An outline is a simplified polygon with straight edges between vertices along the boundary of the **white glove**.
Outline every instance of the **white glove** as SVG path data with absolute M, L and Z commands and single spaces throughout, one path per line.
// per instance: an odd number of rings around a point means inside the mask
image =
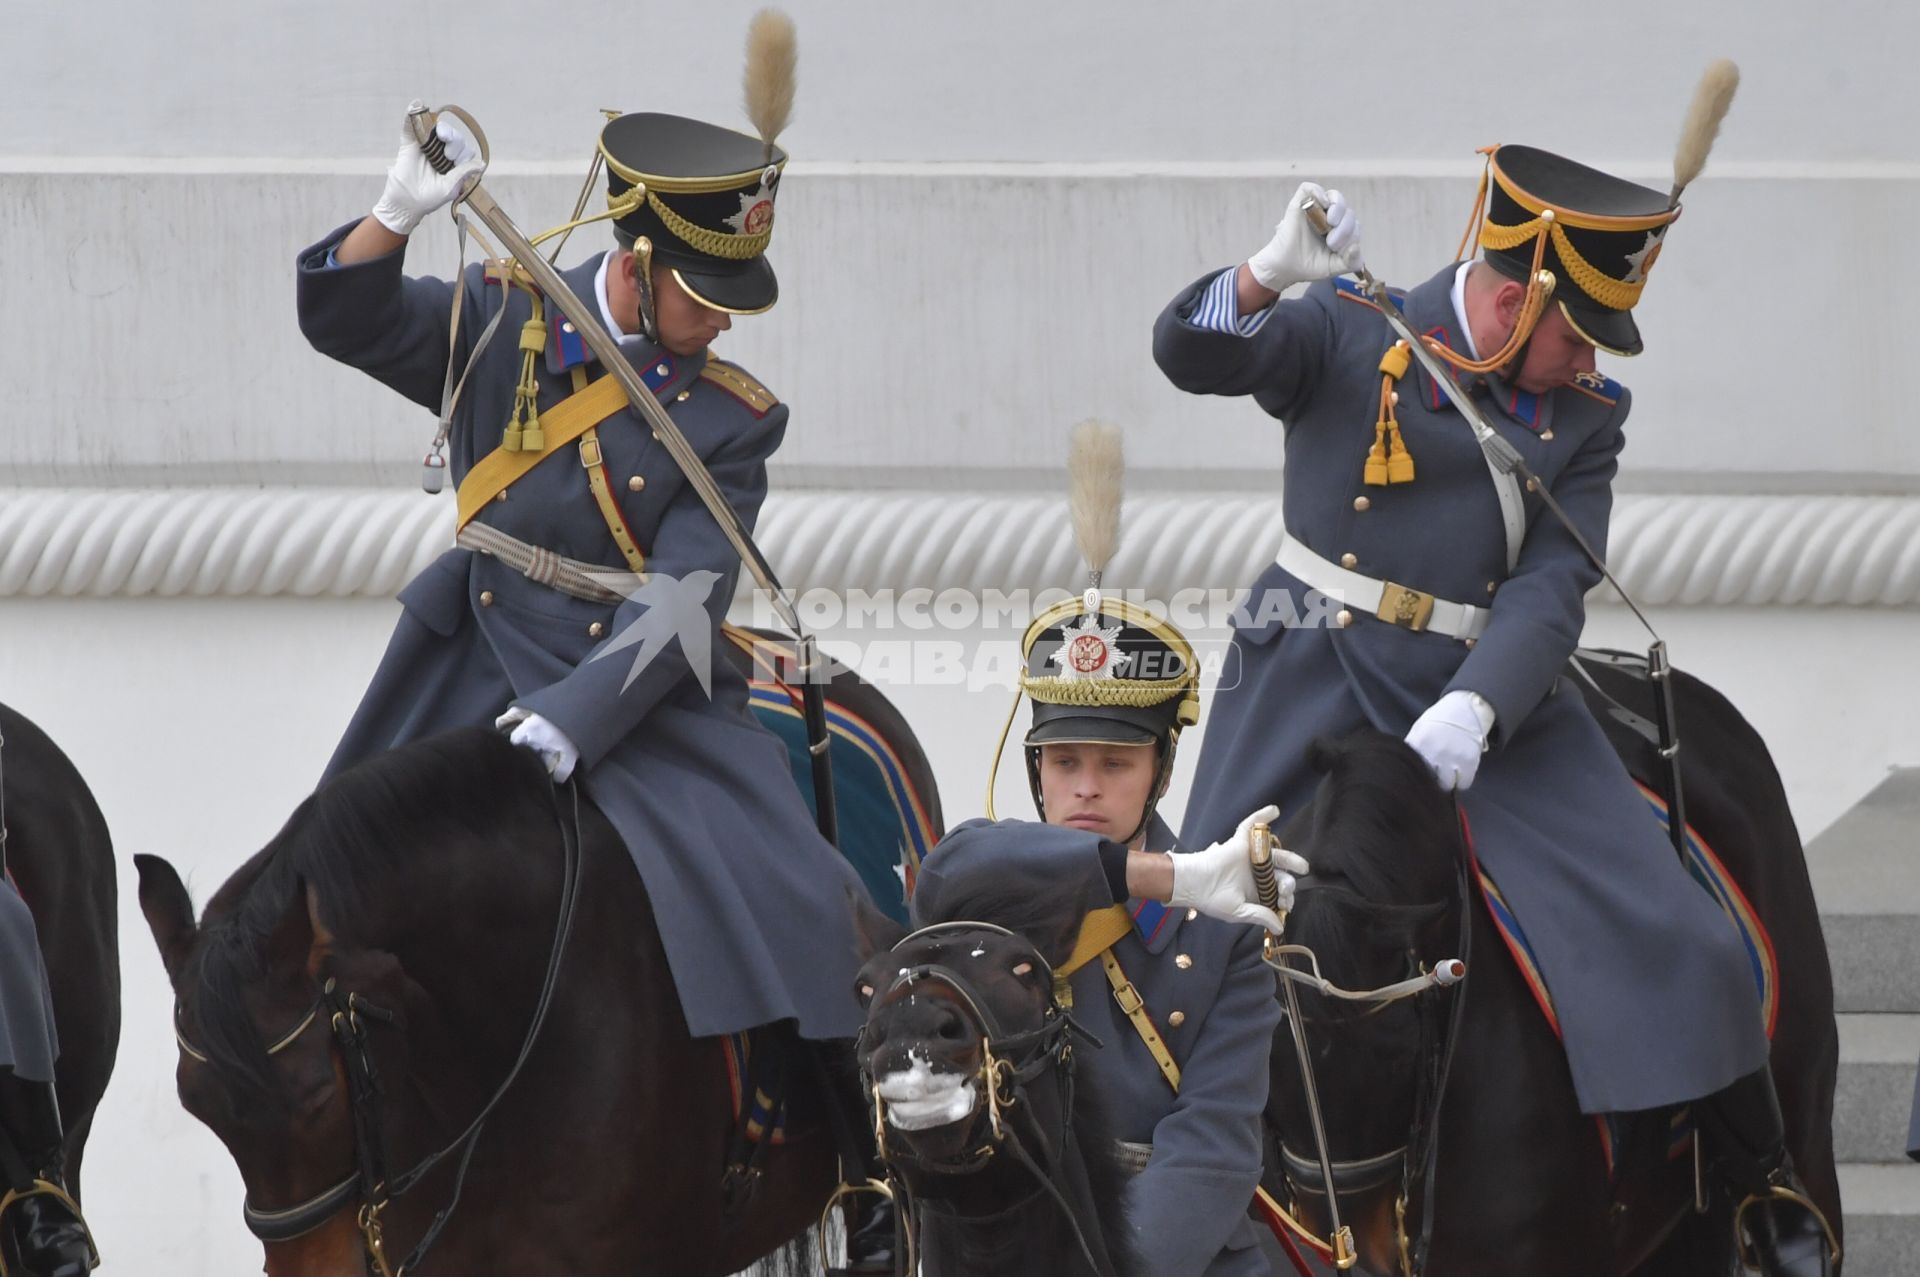
M 1197 853 L 1172 853 L 1173 885 L 1169 903 L 1177 907 L 1191 907 L 1206 915 L 1229 922 L 1256 924 L 1277 935 L 1282 930 L 1282 919 L 1259 902 L 1250 855 L 1250 832 L 1253 824 L 1278 820 L 1279 808 L 1266 805 L 1243 820 L 1231 838 Z M 1309 866 L 1301 857 L 1276 845 L 1272 851 L 1281 912 L 1292 910 L 1296 885 L 1294 876 L 1309 873 Z
M 1247 261 L 1253 277 L 1264 287 L 1280 293 L 1295 283 L 1315 281 L 1362 268 L 1359 220 L 1338 190 L 1328 190 L 1308 181 L 1298 187 L 1268 244 Z M 1311 198 L 1325 206 L 1329 229 L 1324 239 L 1309 221 L 1302 205 Z
M 1490 703 L 1476 693 L 1464 690 L 1456 690 L 1446 694 L 1417 719 L 1404 740 L 1426 761 L 1443 790 L 1466 790 L 1473 782 L 1495 718 L 1495 712 Z
M 414 137 L 411 122 L 402 124 L 402 145 L 388 174 L 384 192 L 372 210 L 372 216 L 394 233 L 408 236 L 430 214 L 452 202 L 470 180 L 485 168 L 477 144 L 459 119 L 443 113 L 434 129 L 455 167 L 444 176 L 434 170 Z
M 565 783 L 578 763 L 579 750 L 558 727 L 541 716 L 519 707 L 512 707 L 495 721 L 496 728 L 502 730 L 512 729 L 509 739 L 512 744 L 533 750 L 543 759 L 555 783 Z

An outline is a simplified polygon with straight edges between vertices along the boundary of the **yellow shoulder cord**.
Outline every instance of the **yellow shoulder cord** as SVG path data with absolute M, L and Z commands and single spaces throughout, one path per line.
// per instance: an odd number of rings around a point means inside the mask
M 1532 237 L 1535 241 L 1533 262 L 1527 279 L 1527 291 L 1515 329 L 1502 349 L 1486 359 L 1475 360 L 1454 351 L 1443 343 L 1427 338 L 1425 342 L 1430 352 L 1450 365 L 1468 373 L 1481 374 L 1497 371 L 1510 362 L 1533 333 L 1555 285 L 1550 276 L 1541 277 L 1545 248 L 1550 236 L 1572 270 L 1587 265 L 1572 248 L 1552 209 L 1545 209 L 1536 219 L 1518 227 L 1487 226 L 1483 218 L 1488 205 L 1491 159 L 1497 145 L 1478 150 L 1486 159 L 1469 222 L 1455 256 L 1456 263 L 1464 257 L 1469 243 L 1477 239 L 1480 246 L 1497 250 L 1513 247 Z M 1590 295 L 1603 296 L 1589 288 Z
M 591 493 L 612 538 L 631 570 L 637 574 L 644 573 L 646 560 L 610 488 L 596 427 L 588 427 L 579 440 L 579 454 Z M 584 365 L 576 365 L 570 370 L 575 395 L 587 388 L 587 374 Z
M 1381 358 L 1378 368 L 1382 375 L 1375 439 L 1365 463 L 1363 476 L 1364 484 L 1375 486 L 1412 482 L 1415 476 L 1414 462 L 1404 443 L 1396 412 L 1399 396 L 1395 388 L 1410 366 L 1411 351 L 1403 339 L 1395 343 Z

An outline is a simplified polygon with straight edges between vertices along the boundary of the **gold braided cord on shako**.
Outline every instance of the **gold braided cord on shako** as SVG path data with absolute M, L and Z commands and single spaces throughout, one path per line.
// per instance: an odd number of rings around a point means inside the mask
M 1639 302 L 1648 280 L 1626 280 L 1608 275 L 1577 249 L 1568 230 L 1660 230 L 1681 214 L 1677 206 L 1632 217 L 1582 212 L 1543 200 L 1516 182 L 1500 168 L 1500 148 L 1486 148 L 1486 173 L 1482 173 L 1482 197 L 1489 176 L 1500 185 L 1501 192 L 1535 217 L 1508 227 L 1487 220 L 1480 223 L 1479 247 L 1500 252 L 1538 238 L 1549 241 L 1575 287 L 1612 311 L 1631 311 Z
M 1554 219 L 1538 217 L 1517 226 L 1498 226 L 1490 221 L 1483 223 L 1478 243 L 1484 248 L 1498 250 L 1515 247 L 1544 234 L 1549 236 L 1571 281 L 1601 305 L 1616 310 L 1628 310 L 1637 304 L 1646 284 L 1645 279 L 1629 283 L 1607 275 L 1585 259 L 1571 241 L 1556 210 Z
M 706 228 L 689 221 L 667 205 L 650 186 L 646 191 L 645 201 L 671 232 L 696 250 L 714 257 L 742 261 L 761 255 L 770 243 L 772 231 L 772 211 L 769 207 L 766 230 L 751 234 L 739 234 Z
M 1199 721 L 1198 665 L 1191 645 L 1176 628 L 1150 611 L 1123 598 L 1102 596 L 1098 615 L 1122 620 L 1153 635 L 1168 646 L 1180 660 L 1184 673 L 1167 679 L 1132 679 L 1116 676 L 1097 679 L 1068 678 L 1056 675 L 1033 677 L 1022 670 L 1021 688 L 1036 702 L 1069 706 L 1142 708 L 1160 704 L 1179 696 L 1184 701 L 1177 711 L 1177 721 L 1188 726 Z M 1030 652 L 1045 630 L 1085 614 L 1081 598 L 1063 601 L 1034 618 L 1022 638 L 1022 653 Z

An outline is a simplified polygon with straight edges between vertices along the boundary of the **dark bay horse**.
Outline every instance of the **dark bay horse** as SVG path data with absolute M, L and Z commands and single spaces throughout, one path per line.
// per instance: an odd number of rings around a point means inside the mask
M 1619 1116 L 1603 1125 L 1580 1115 L 1561 1046 L 1473 881 L 1461 912 L 1463 839 L 1454 807 L 1416 755 L 1397 739 L 1369 732 L 1321 747 L 1316 762 L 1326 774 L 1313 802 L 1289 823 L 1283 841 L 1313 862 L 1286 937 L 1315 950 L 1328 980 L 1355 989 L 1402 980 L 1414 965 L 1470 951 L 1460 1017 L 1449 1003 L 1458 990 L 1370 1009 L 1301 992 L 1333 1160 L 1343 1218 L 1355 1231 L 1362 1273 L 1399 1277 L 1430 1219 L 1430 1272 L 1437 1277 L 1525 1272 L 1571 1277 L 1726 1274 L 1734 1269 L 1731 1205 L 1709 1171 L 1710 1210 L 1696 1214 L 1684 1118 L 1677 1109 Z M 1776 771 L 1758 735 L 1723 697 L 1696 679 L 1678 675 L 1688 823 L 1728 867 L 1770 935 L 1780 974 L 1778 1019 L 1771 1052 L 1793 1161 L 1835 1228 L 1841 1219 L 1830 1127 L 1838 1057 L 1830 971 L 1798 836 Z M 1327 1219 L 1313 1143 L 1292 1044 L 1284 1028 L 1273 1055 L 1269 1122 L 1285 1150 L 1283 1188 L 1318 1227 Z M 1621 668 L 1590 667 L 1589 700 L 1632 774 L 1657 785 L 1662 759 L 1634 724 L 1652 712 L 1645 683 Z M 1427 1164 L 1434 1095 L 1442 1094 L 1431 1168 Z
M 64 1123 L 66 1180 L 77 1198 L 84 1150 L 96 1110 L 113 1070 L 121 1028 L 116 875 L 111 839 L 99 807 L 75 766 L 45 733 L 18 712 L 0 704 L 0 812 L 4 816 L 6 867 L 32 912 L 51 984 L 60 1052 L 56 1067 L 57 1095 Z
M 1056 999 L 1052 969 L 1070 954 L 1083 918 L 1057 906 L 1038 885 L 1009 881 L 976 898 L 955 897 L 932 924 L 910 935 L 869 909 L 861 912 L 867 960 L 856 990 L 869 1012 L 860 1042 L 860 1072 L 873 1097 L 882 1150 L 896 1194 L 904 1199 L 909 1248 L 927 1277 L 1143 1277 L 1119 1214 L 1124 1192 L 1123 1173 L 1095 1094 L 1075 1084 L 1076 1027 Z
M 181 1102 L 222 1140 L 238 1165 L 271 1277 L 357 1277 L 367 1271 L 363 1177 L 389 1184 L 380 1241 L 395 1272 L 443 1211 L 461 1205 L 430 1253 L 435 1270 L 449 1273 L 722 1274 L 743 1269 L 811 1225 L 838 1177 L 820 1092 L 795 1070 L 787 1140 L 766 1150 L 758 1192 L 731 1211 L 722 1184 L 734 1114 L 720 1040 L 690 1037 L 642 883 L 617 833 L 597 810 L 550 783 L 538 759 L 489 729 L 471 728 L 414 743 L 341 773 L 300 806 L 279 834 L 216 893 L 198 924 L 180 878 L 164 860 L 139 856 L 140 901 L 176 992 Z M 402 1193 L 407 1170 L 449 1145 L 457 1150 Z M 496 1099 L 464 1170 L 459 1138 Z M 563 929 L 571 929 L 546 1001 L 550 956 Z M 274 1218 L 307 1202 L 304 1220 Z

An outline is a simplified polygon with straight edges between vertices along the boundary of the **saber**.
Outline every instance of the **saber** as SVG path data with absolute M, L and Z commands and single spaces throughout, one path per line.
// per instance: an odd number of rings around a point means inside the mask
M 676 462 L 761 590 L 769 596 L 781 620 L 795 637 L 816 799 L 816 817 L 822 834 L 837 845 L 837 817 L 831 778 L 831 753 L 819 680 L 820 660 L 813 638 L 805 632 L 793 602 L 701 458 L 602 325 L 597 311 L 577 297 L 556 269 L 532 245 L 476 177 L 455 201 L 464 204 L 499 238 L 506 252 L 521 266 L 572 325 L 585 344 L 616 379 L 631 404 Z M 408 108 L 408 124 L 425 157 L 443 175 L 454 167 L 434 129 L 440 113 L 452 115 L 471 131 L 484 161 L 489 152 L 484 134 L 470 114 L 455 105 L 433 111 L 417 101 Z
M 1358 1260 L 1351 1229 L 1341 1223 L 1324 1121 L 1294 982 L 1284 978 L 1280 983 L 1300 1069 L 1326 1195 L 1329 1218 L 1329 1236 L 1336 1268 L 1344 1271 L 1355 1266 Z M 1270 825 L 1259 821 L 1251 827 L 1249 853 L 1257 893 L 1262 904 L 1286 920 L 1282 913 L 1273 861 L 1274 838 Z M 1269 961 L 1284 967 L 1284 960 L 1276 952 L 1277 936 L 1269 932 L 1266 942 Z

